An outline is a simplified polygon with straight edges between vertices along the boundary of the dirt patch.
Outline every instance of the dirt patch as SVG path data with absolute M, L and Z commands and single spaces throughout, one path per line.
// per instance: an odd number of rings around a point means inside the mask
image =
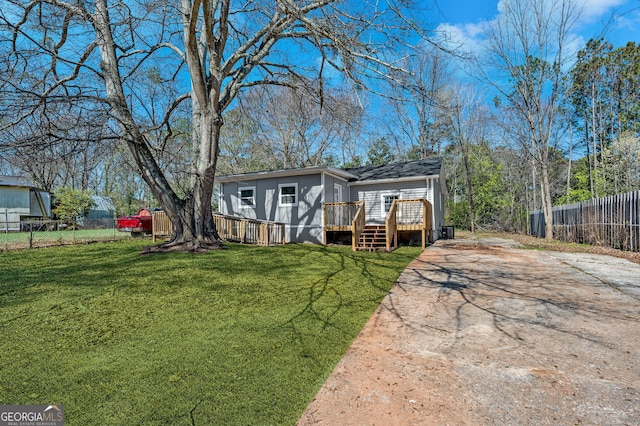
M 629 287 L 624 291 L 607 278 L 624 265 L 632 276 L 640 277 L 640 266 L 605 256 L 592 255 L 588 263 L 600 262 L 597 271 L 585 271 L 575 258 L 563 258 L 541 251 L 517 249 L 503 241 L 454 241 L 439 241 L 410 264 L 302 416 L 298 425 L 486 424 L 637 424 L 640 417 L 640 302 L 632 291 L 639 284 L 624 281 Z
M 587 253 L 612 256 L 628 260 L 635 263 L 640 264 L 640 252 L 624 251 L 605 246 L 569 243 L 557 240 L 548 240 L 522 234 L 496 233 L 488 232 L 480 233 L 476 236 L 464 231 L 458 233 L 467 238 L 479 238 L 485 241 L 495 238 L 500 238 L 510 240 L 519 244 L 523 247 L 573 253 Z

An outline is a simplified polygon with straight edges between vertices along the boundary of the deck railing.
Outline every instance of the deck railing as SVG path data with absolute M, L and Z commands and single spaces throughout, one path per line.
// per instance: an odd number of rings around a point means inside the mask
M 397 248 L 399 241 L 399 231 L 421 231 L 422 237 L 422 247 L 426 248 L 426 241 L 432 241 L 432 205 L 427 199 L 395 199 L 385 219 L 386 244 L 386 250 L 389 251 L 393 248 Z M 366 222 L 364 201 L 352 202 L 324 203 L 324 221 L 325 241 L 327 241 L 327 232 L 336 231 L 351 232 L 353 250 L 355 251 L 361 235 L 365 227 Z
M 285 227 L 284 223 L 242 218 L 218 214 L 214 214 L 214 221 L 220 238 L 226 241 L 238 242 L 265 246 L 277 244 L 284 244 L 285 238 Z
M 227 241 L 261 245 L 265 246 L 279 244 L 284 244 L 285 238 L 285 227 L 283 223 L 242 218 L 218 214 L 213 215 L 216 228 L 221 239 Z M 157 211 L 153 213 L 153 220 L 152 233 L 154 243 L 158 236 L 170 236 L 173 232 L 173 227 L 171 222 L 164 211 Z
M 355 251 L 357 250 L 359 240 L 362 233 L 365 227 L 366 221 L 365 213 L 364 202 L 360 202 L 362 203 L 359 205 L 351 224 L 352 238 L 352 250 Z
M 364 201 L 360 201 L 358 202 L 340 202 L 324 203 L 324 229 L 330 231 L 352 231 L 352 223 L 359 209 L 364 207 Z
M 397 231 L 397 213 L 399 204 L 397 199 L 394 199 L 385 220 L 386 242 L 386 248 L 387 252 L 391 251 L 392 246 L 397 249 L 398 238 Z
M 426 241 L 432 241 L 432 226 L 431 203 L 425 199 L 395 199 L 387 217 L 387 249 L 390 248 L 391 241 L 390 237 L 394 237 L 397 245 L 397 231 L 421 231 L 422 235 L 422 248 L 426 248 Z M 395 228 L 391 230 L 390 224 Z
M 327 232 L 336 231 L 342 231 L 351 232 L 352 238 L 352 247 L 355 252 L 361 234 L 364 229 L 366 221 L 364 200 L 355 202 L 338 202 L 324 203 L 324 223 L 325 241 L 327 241 Z

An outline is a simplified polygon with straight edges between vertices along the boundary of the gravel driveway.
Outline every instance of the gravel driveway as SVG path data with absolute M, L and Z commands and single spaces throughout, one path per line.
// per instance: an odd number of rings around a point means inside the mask
M 572 254 L 519 249 L 508 239 L 438 241 L 410 264 L 299 420 L 299 425 L 427 425 L 492 424 L 565 425 L 588 424 L 615 425 L 640 424 L 640 265 L 608 256 L 588 254 Z

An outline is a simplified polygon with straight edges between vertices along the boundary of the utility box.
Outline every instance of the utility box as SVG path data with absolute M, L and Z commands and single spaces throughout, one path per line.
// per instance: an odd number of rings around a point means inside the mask
M 443 239 L 454 239 L 454 226 L 442 226 L 441 233 Z

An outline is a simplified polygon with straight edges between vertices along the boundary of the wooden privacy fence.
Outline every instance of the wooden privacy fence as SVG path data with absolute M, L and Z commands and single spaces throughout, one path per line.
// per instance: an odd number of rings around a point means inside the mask
M 221 239 L 226 241 L 237 242 L 267 246 L 269 245 L 284 244 L 285 240 L 285 227 L 283 223 L 242 218 L 218 214 L 214 214 L 213 217 L 216 228 Z M 157 236 L 170 236 L 173 230 L 172 224 L 164 211 L 156 211 L 153 215 L 153 241 L 156 241 Z
M 640 251 L 640 191 L 628 193 L 566 205 L 552 207 L 554 238 L 570 242 L 603 245 L 623 250 Z M 539 237 L 545 237 L 545 221 L 544 214 L 540 209 L 530 213 L 530 234 Z

